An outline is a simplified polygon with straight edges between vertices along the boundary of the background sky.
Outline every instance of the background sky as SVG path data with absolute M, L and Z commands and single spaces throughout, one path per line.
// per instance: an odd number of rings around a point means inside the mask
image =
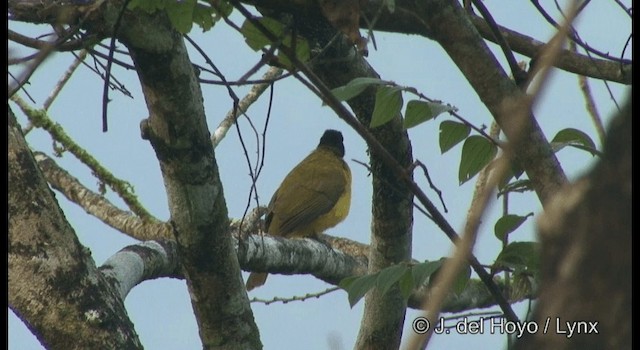
M 114 66 L 113 73 L 133 95 L 133 99 L 111 90 L 109 109 L 109 131 L 102 134 L 101 117 L 102 80 L 85 67 L 79 68 L 48 112 L 79 144 L 91 153 L 117 176 L 132 183 L 140 200 L 152 214 L 163 220 L 169 219 L 165 190 L 158 164 L 150 144 L 140 138 L 139 124 L 148 114 L 136 73 Z M 328 128 L 340 129 L 345 136 L 346 157 L 353 174 L 352 206 L 348 219 L 327 233 L 366 243 L 370 241 L 371 186 L 367 170 L 350 160 L 367 161 L 365 142 L 294 78 L 276 82 L 266 144 L 265 165 L 258 183 L 260 202 L 265 204 L 289 170 L 314 149 L 323 131 Z M 456 106 L 463 117 L 477 125 L 491 125 L 491 116 L 460 72 L 437 43 L 418 36 L 376 33 L 377 51 L 370 44 L 368 61 L 384 79 L 415 88 L 427 96 Z M 361 321 L 363 302 L 350 309 L 345 291 L 338 291 L 317 299 L 298 302 L 252 305 L 265 349 L 294 349 L 303 344 L 305 349 L 351 349 L 355 343 Z M 149 349 L 200 349 L 201 345 L 185 283 L 179 280 L 160 279 L 142 283 L 132 290 L 124 303 L 144 346 Z M 427 165 L 434 184 L 441 189 L 449 211 L 445 216 L 454 228 L 462 228 L 474 185 L 473 180 L 459 187 L 457 177 L 461 145 L 442 155 L 438 146 L 438 125 L 449 116 L 444 116 L 410 130 L 414 157 Z M 534 112 L 549 140 L 561 129 L 575 127 L 589 134 L 600 148 L 600 143 L 586 111 L 576 76 L 556 70 Z M 599 50 L 619 56 L 631 30 L 631 18 L 613 1 L 592 1 L 580 16 L 576 26 L 583 40 Z M 261 56 L 248 48 L 239 34 L 222 22 L 206 33 L 195 27 L 190 36 L 203 47 L 228 80 L 236 80 L 257 62 Z M 250 182 L 247 165 L 236 131 L 233 127 L 215 151 L 230 217 L 241 217 L 247 204 Z M 90 249 L 97 266 L 122 248 L 136 241 L 106 226 L 58 193 L 56 197 L 82 243 Z M 526 34 L 540 41 L 547 41 L 555 32 L 527 1 L 485 0 L 485 4 L 499 24 Z M 419 260 L 435 260 L 452 252 L 451 242 L 427 218 L 414 212 L 413 257 Z M 308 276 L 279 276 L 271 274 L 265 286 L 251 292 L 249 296 L 265 299 L 295 296 L 321 291 L 332 286 Z M 40 107 L 73 59 L 71 53 L 60 53 L 50 57 L 33 76 L 27 90 Z M 482 344 L 486 348 L 503 348 L 506 338 L 500 334 L 464 335 L 435 335 L 429 349 L 454 349 Z M 535 219 L 542 210 L 537 197 L 529 193 L 510 196 L 510 212 L 521 215 L 531 212 L 537 214 L 512 235 L 512 240 L 535 240 Z M 482 263 L 491 264 L 501 246 L 493 234 L 493 225 L 503 209 L 495 202 L 484 221 L 474 253 Z M 214 130 L 233 105 L 224 86 L 203 85 L 204 102 L 210 131 Z M 557 154 L 567 175 L 573 180 L 589 169 L 595 160 L 589 153 L 566 147 Z M 9 310 L 9 349 L 42 349 L 41 345 L 18 318 Z M 86 167 L 69 154 L 55 160 L 88 187 L 97 190 L 97 181 Z M 605 122 L 616 108 L 602 81 L 590 80 L 592 91 Z M 51 154 L 51 138 L 44 131 L 34 130 L 26 137 L 33 149 Z M 260 131 L 266 120 L 268 99 L 266 94 L 247 113 Z M 254 164 L 256 160 L 254 136 L 246 120 L 240 119 L 240 127 Z M 9 22 L 9 28 L 25 34 L 49 32 L 48 27 Z M 610 89 L 619 104 L 629 88 L 611 82 Z M 419 312 L 409 309 L 405 321 L 404 341 L 412 333 L 409 327 Z M 10 104 L 23 128 L 28 123 L 16 105 Z M 191 49 L 191 60 L 204 66 L 204 59 Z M 521 318 L 526 314 L 527 302 L 515 306 Z M 122 201 L 109 191 L 106 197 L 123 208 Z M 542 1 L 551 13 L 557 14 L 553 1 Z M 490 43 L 497 58 L 507 67 L 499 49 Z M 29 52 L 11 43 L 12 54 Z M 251 87 L 239 87 L 234 90 L 241 97 Z M 417 181 L 428 189 L 423 177 L 416 174 Z M 439 203 L 433 192 L 427 191 L 433 202 Z M 233 20 L 240 25 L 243 19 L 234 14 Z M 624 58 L 632 58 L 630 46 Z M 630 8 L 631 1 L 620 1 Z M 530 60 L 518 55 L 517 60 Z M 93 66 L 92 58 L 85 61 Z M 21 68 L 11 67 L 13 73 Z

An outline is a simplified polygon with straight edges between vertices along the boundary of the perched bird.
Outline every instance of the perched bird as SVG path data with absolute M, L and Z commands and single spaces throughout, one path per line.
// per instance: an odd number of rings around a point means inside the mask
M 343 159 L 345 152 L 342 134 L 338 131 L 329 129 L 324 132 L 316 149 L 290 171 L 274 194 L 268 206 L 265 220 L 266 234 L 290 238 L 303 238 L 308 237 L 317 238 L 318 234 L 329 228 L 333 227 L 345 219 L 350 209 L 351 191 L 351 173 L 347 164 Z M 268 274 L 252 272 L 247 280 L 246 287 L 249 291 L 264 284 Z

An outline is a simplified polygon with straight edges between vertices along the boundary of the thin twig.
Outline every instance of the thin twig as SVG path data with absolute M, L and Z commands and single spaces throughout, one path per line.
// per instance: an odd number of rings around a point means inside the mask
M 576 42 L 576 44 L 583 48 L 587 52 L 589 52 L 601 57 L 614 61 L 619 62 L 626 64 L 632 64 L 632 60 L 627 60 L 621 57 L 615 57 L 603 52 L 596 49 L 590 46 L 583 42 L 580 38 L 575 36 L 576 32 L 572 32 L 568 34 L 569 39 Z M 534 6 L 547 21 L 549 23 L 557 29 L 560 30 L 560 26 L 547 12 L 544 8 L 540 5 L 538 0 L 530 0 Z
M 430 188 L 436 192 L 443 206 L 444 213 L 448 213 L 448 211 L 443 198 L 441 190 L 438 189 L 433 183 L 429 174 L 428 170 L 426 166 L 422 161 L 416 160 L 414 163 L 412 168 L 418 167 L 422 169 L 425 176 L 426 177 L 429 184 Z
M 415 208 L 426 217 L 432 220 L 434 220 L 427 210 L 420 206 L 414 201 L 412 203 L 414 207 Z M 403 193 L 398 188 L 396 183 L 392 183 L 384 179 L 381 179 L 391 190 L 399 194 Z M 368 170 L 370 174 L 373 173 L 373 169 L 367 164 L 364 162 L 354 159 L 350 159 L 354 162 L 364 167 Z
M 511 72 L 517 85 L 521 85 L 519 84 L 526 80 L 527 74 L 519 65 L 508 43 L 505 39 L 501 32 L 490 11 L 487 9 L 482 0 L 472 0 L 473 4 L 478 10 L 489 26 L 498 44 L 501 48 L 510 68 Z
M 35 104 L 36 103 L 34 99 L 28 92 L 24 87 L 23 85 L 21 88 L 21 89 L 25 94 L 31 102 Z M 9 71 L 8 72 L 9 77 L 13 79 L 14 81 L 18 82 L 17 78 Z
M 619 0 L 614 0 L 625 12 L 631 19 L 632 17 L 632 8 L 628 7 Z
M 135 66 L 131 64 L 125 62 L 112 57 L 111 60 L 113 63 L 118 65 L 128 70 L 135 70 Z M 97 56 L 104 59 L 109 59 L 109 55 L 101 52 L 94 49 L 89 49 L 90 53 L 94 56 Z M 100 74 L 101 78 L 103 78 L 104 77 Z
M 91 67 L 90 65 L 83 61 L 83 65 L 91 70 L 97 74 L 101 79 L 105 80 L 105 75 L 100 72 L 100 68 L 104 71 L 107 67 L 97 59 L 96 56 L 102 57 L 103 56 L 91 54 L 94 63 L 94 67 Z M 124 95 L 130 98 L 133 98 L 133 96 L 126 88 L 123 83 L 122 83 L 112 74 L 111 79 L 110 77 L 109 85 L 111 89 L 119 91 Z M 114 63 L 117 63 L 117 60 L 114 59 L 110 60 Z
M 11 98 L 19 90 L 26 84 L 35 71 L 44 61 L 54 49 L 56 44 L 55 40 L 40 50 L 34 58 L 26 69 L 25 69 L 20 77 L 15 79 L 16 81 L 16 85 L 8 89 L 8 97 Z
M 285 304 L 296 301 L 305 301 L 309 299 L 317 299 L 323 296 L 342 289 L 339 287 L 332 287 L 320 292 L 314 293 L 309 293 L 302 296 L 295 296 L 287 298 L 275 297 L 269 300 L 257 298 L 255 297 L 250 300 L 250 302 L 261 303 L 267 305 L 278 302 Z
M 208 79 L 198 78 L 199 83 L 203 84 L 218 85 L 229 85 L 234 86 L 251 85 L 262 84 L 266 83 L 269 84 L 289 77 L 294 74 L 290 72 L 285 73 L 281 74 L 281 75 L 270 80 L 268 79 L 261 79 L 238 81 L 227 81 L 226 83 L 221 81 Z M 203 67 L 198 66 L 199 70 Z M 278 68 L 277 66 L 272 68 Z
M 103 133 L 108 131 L 107 117 L 109 98 L 109 94 L 108 90 L 111 74 L 111 69 L 114 53 L 115 55 L 115 42 L 117 37 L 117 33 L 120 27 L 123 16 L 126 9 L 131 0 L 125 0 L 118 14 L 114 27 L 110 42 L 109 54 L 107 59 L 107 63 L 105 71 L 105 76 L 103 89 L 102 106 L 102 115 Z
M 236 119 L 235 125 L 248 167 L 250 176 L 252 183 L 249 194 L 249 198 L 247 201 L 240 224 L 241 228 L 249 209 L 253 194 L 256 201 L 256 207 L 260 207 L 259 202 L 256 185 L 257 181 L 257 176 L 254 172 L 243 137 Z M 189 42 L 200 54 L 204 58 L 206 63 L 211 66 L 215 74 L 224 82 L 228 81 L 223 74 L 200 46 L 188 36 L 184 35 Z M 229 84 L 224 84 L 233 102 L 233 106 L 231 114 L 235 116 L 241 114 L 246 116 L 246 113 L 239 113 L 239 106 L 240 100 Z M 258 133 L 252 123 L 251 126 L 256 134 Z M 247 117 L 247 118 L 251 124 L 251 120 Z
M 593 97 L 591 91 L 588 81 L 587 77 L 582 75 L 578 75 L 578 79 L 580 88 L 584 97 L 585 101 L 586 108 L 594 126 L 598 135 L 601 145 L 604 144 L 605 136 L 605 130 L 599 113 Z M 571 42 L 570 47 L 574 52 L 577 49 L 575 43 Z
M 65 72 L 56 85 L 43 104 L 43 108 L 46 112 L 52 103 L 78 67 L 88 54 L 88 50 L 83 48 L 74 61 Z
M 260 97 L 267 87 L 283 73 L 283 69 L 272 67 L 263 75 L 262 79 L 265 83 L 256 84 L 251 89 L 248 94 L 244 96 L 238 104 L 237 110 L 230 110 L 213 133 L 212 132 L 211 141 L 215 149 L 219 143 L 220 143 L 227 133 L 229 129 L 237 120 L 240 115 L 246 112 L 251 105 Z
M 45 49 L 51 45 L 51 42 L 36 39 L 26 36 L 14 31 L 7 29 L 7 36 L 8 40 L 12 41 L 21 45 L 31 48 L 40 50 Z M 94 39 L 89 40 L 83 37 L 83 38 L 67 41 L 59 42 L 61 41 L 55 40 L 55 51 L 72 51 L 82 49 L 84 48 L 89 44 L 87 43 Z

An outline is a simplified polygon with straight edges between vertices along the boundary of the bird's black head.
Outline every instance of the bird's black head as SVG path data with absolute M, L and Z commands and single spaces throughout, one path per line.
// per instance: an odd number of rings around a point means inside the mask
M 343 157 L 345 153 L 345 150 L 343 142 L 343 137 L 340 131 L 329 129 L 324 132 L 321 138 L 319 143 L 318 148 L 322 147 L 330 149 L 336 153 L 339 157 Z

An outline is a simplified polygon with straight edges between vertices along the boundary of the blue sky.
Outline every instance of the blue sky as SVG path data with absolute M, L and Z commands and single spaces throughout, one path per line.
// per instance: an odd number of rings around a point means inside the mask
M 140 138 L 139 124 L 148 114 L 135 72 L 115 67 L 114 74 L 133 93 L 133 100 L 112 90 L 109 108 L 109 133 L 101 132 L 102 80 L 85 68 L 80 68 L 50 109 L 50 115 L 72 136 L 117 176 L 132 183 L 140 200 L 156 217 L 166 221 L 169 217 L 161 174 L 151 146 Z M 345 137 L 346 157 L 353 174 L 353 195 L 350 216 L 327 233 L 369 243 L 371 187 L 366 169 L 350 160 L 367 161 L 365 143 L 301 84 L 291 78 L 276 83 L 267 143 L 265 165 L 257 186 L 261 202 L 266 203 L 288 171 L 315 147 L 324 129 L 333 128 L 341 130 Z M 369 61 L 383 79 L 414 87 L 427 96 L 457 106 L 460 114 L 477 125 L 491 125 L 491 116 L 459 71 L 436 42 L 416 36 L 376 33 L 377 51 L 370 46 Z M 328 349 L 330 344 L 339 344 L 339 349 L 353 348 L 360 324 L 363 302 L 350 309 L 345 293 L 340 291 L 315 299 L 285 304 L 252 304 L 265 349 L 294 349 L 303 344 L 306 349 Z M 142 342 L 149 349 L 197 349 L 202 348 L 184 281 L 161 279 L 143 283 L 132 290 L 125 303 Z M 457 179 L 460 145 L 442 156 L 437 143 L 439 122 L 449 117 L 442 115 L 434 122 L 425 123 L 409 131 L 413 144 L 414 157 L 427 165 L 434 183 L 441 189 L 449 211 L 445 216 L 454 228 L 462 228 L 475 181 L 459 186 Z M 555 71 L 534 113 L 549 139 L 562 128 L 573 127 L 583 130 L 599 144 L 595 130 L 589 121 L 575 75 Z M 583 39 L 602 51 L 618 56 L 631 29 L 631 19 L 612 2 L 593 1 L 580 17 L 577 27 Z M 196 27 L 191 35 L 203 47 L 229 80 L 236 80 L 258 61 L 260 56 L 247 47 L 238 33 L 221 23 L 205 34 Z M 236 132 L 233 128 L 215 151 L 217 158 L 230 216 L 236 218 L 241 216 L 246 205 L 250 183 L 246 162 Z M 103 224 L 57 193 L 57 199 L 82 243 L 89 247 L 98 266 L 120 249 L 136 242 Z M 536 13 L 528 2 L 485 0 L 498 24 L 526 33 L 541 42 L 553 36 L 553 29 Z M 451 243 L 428 219 L 415 212 L 413 258 L 434 260 L 451 253 Z M 250 293 L 250 297 L 269 299 L 318 292 L 331 286 L 311 277 L 271 275 L 266 285 Z M 27 90 L 40 106 L 74 57 L 67 53 L 51 57 L 32 78 Z M 504 348 L 505 337 L 497 334 L 467 335 L 435 335 L 429 349 L 449 349 L 485 344 L 484 348 Z M 484 220 L 474 252 L 481 262 L 490 264 L 501 247 L 493 235 L 493 226 L 501 211 L 499 203 L 494 203 Z M 224 87 L 205 85 L 203 90 L 209 130 L 213 131 L 233 105 Z M 541 209 L 538 199 L 532 194 L 517 194 L 510 197 L 511 212 L 522 215 L 533 212 L 537 215 L 512 235 L 514 240 L 535 240 L 535 221 Z M 573 179 L 588 170 L 595 160 L 588 153 L 568 148 L 557 154 L 566 173 Z M 9 349 L 42 349 L 40 345 L 18 318 L 9 311 Z M 97 182 L 88 169 L 70 155 L 55 160 L 95 191 Z M 602 116 L 608 120 L 615 106 L 602 82 L 590 80 L 592 90 Z M 51 154 L 51 139 L 43 132 L 35 129 L 26 137 L 33 148 Z M 267 98 L 265 94 L 247 113 L 260 130 L 266 118 Z M 39 33 L 48 31 L 45 26 L 30 26 L 9 22 L 9 28 L 22 32 Z M 245 120 L 240 120 L 240 126 L 254 161 L 251 129 Z M 611 82 L 612 95 L 621 103 L 627 88 Z M 409 326 L 418 313 L 411 309 L 405 319 L 405 340 L 411 332 Z M 122 201 L 110 192 L 106 196 L 124 209 Z M 27 123 L 18 108 L 12 105 L 23 127 Z M 526 310 L 526 302 L 515 306 L 521 317 Z M 506 66 L 499 50 L 490 45 L 497 58 Z M 204 64 L 198 54 L 192 51 L 192 61 Z M 249 87 L 235 89 L 242 97 Z M 417 181 L 426 187 L 426 181 L 418 174 Z M 433 201 L 439 203 L 432 192 L 427 191 Z M 553 2 L 543 3 L 553 9 Z

